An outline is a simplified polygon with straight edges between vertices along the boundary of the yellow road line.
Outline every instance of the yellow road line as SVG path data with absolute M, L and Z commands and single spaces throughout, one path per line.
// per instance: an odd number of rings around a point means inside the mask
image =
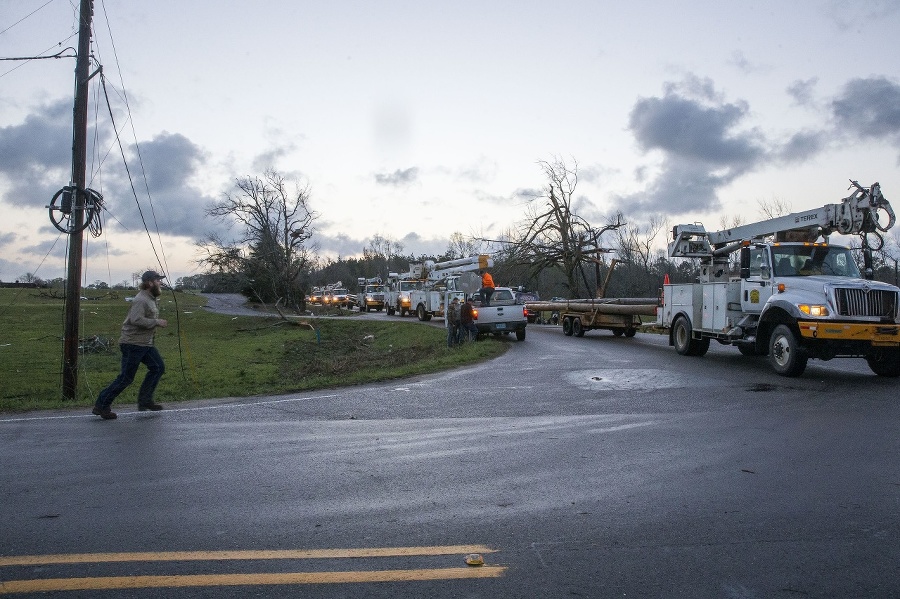
M 398 547 L 392 548 L 359 548 L 304 550 L 215 551 L 152 552 L 69 554 L 18 556 L 0 557 L 0 566 L 24 566 L 54 564 L 98 563 L 102 562 L 175 561 L 259 560 L 284 559 L 309 559 L 391 557 L 463 554 L 474 553 L 492 553 L 496 550 L 480 545 L 456 545 L 451 546 Z
M 481 567 L 399 570 L 324 572 L 309 572 L 258 574 L 231 574 L 209 575 L 93 577 L 89 578 L 18 580 L 0 582 L 0 594 L 87 590 L 104 590 L 173 587 L 316 584 L 394 582 L 461 579 L 492 578 L 501 577 L 507 568 L 500 566 L 485 566 Z

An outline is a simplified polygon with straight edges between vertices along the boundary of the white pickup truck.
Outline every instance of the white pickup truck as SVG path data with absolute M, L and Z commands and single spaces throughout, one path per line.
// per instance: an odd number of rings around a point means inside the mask
M 507 287 L 496 287 L 491 297 L 489 306 L 484 306 L 480 294 L 477 292 L 471 295 L 476 309 L 476 316 L 475 323 L 480 334 L 492 334 L 497 335 L 515 333 L 517 340 L 522 341 L 526 338 L 527 312 L 524 305 L 516 303 L 516 298 L 512 289 Z

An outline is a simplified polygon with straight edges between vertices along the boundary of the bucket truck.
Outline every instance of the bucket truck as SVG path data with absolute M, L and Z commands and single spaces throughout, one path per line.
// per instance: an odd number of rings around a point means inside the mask
M 801 376 L 810 358 L 828 360 L 837 357 L 862 357 L 877 376 L 900 377 L 900 290 L 895 286 L 863 278 L 849 248 L 828 243 L 829 234 L 861 235 L 867 275 L 871 276 L 870 239 L 881 240 L 880 233 L 892 228 L 896 216 L 877 183 L 865 188 L 852 180 L 852 194 L 835 204 L 720 231 L 707 232 L 701 224 L 676 225 L 667 249 L 670 257 L 699 259 L 701 275 L 697 284 L 664 284 L 662 304 L 657 310 L 657 325 L 668 328 L 670 345 L 681 355 L 702 356 L 707 352 L 711 340 L 737 347 L 743 355 L 767 355 L 772 368 L 782 376 Z M 727 263 L 732 252 L 740 252 L 740 277 L 731 277 Z
M 374 309 L 380 312 L 385 306 L 385 288 L 380 277 L 367 278 L 361 277 L 356 281 L 360 290 L 356 297 L 356 304 L 360 312 L 367 312 Z
M 465 258 L 441 262 L 426 261 L 422 266 L 422 286 L 410 292 L 410 305 L 420 321 L 428 321 L 434 316 L 444 317 L 445 309 L 454 297 L 463 302 L 466 296 L 466 291 L 460 283 L 460 275 L 467 272 L 483 270 L 493 267 L 493 261 L 488 255 L 476 255 Z

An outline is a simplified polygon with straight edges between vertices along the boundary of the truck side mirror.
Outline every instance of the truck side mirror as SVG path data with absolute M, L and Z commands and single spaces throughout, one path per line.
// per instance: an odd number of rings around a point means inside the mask
M 750 277 L 751 260 L 750 251 L 749 247 L 742 247 L 740 251 L 740 276 L 742 279 L 746 279 Z

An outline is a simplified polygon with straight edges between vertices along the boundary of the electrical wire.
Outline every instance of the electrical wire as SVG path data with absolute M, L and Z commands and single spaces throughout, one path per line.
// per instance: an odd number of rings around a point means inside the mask
M 0 31 L 0 35 L 5 33 L 14 27 L 18 25 L 53 2 L 55 0 L 48 0 L 44 4 L 37 8 L 27 15 L 21 18 L 4 29 Z

